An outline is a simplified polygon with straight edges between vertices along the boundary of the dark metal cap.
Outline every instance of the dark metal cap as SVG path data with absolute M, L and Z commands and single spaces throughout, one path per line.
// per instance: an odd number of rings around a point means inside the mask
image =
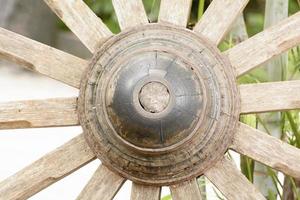
M 110 81 L 110 88 L 115 87 L 112 99 L 107 101 L 112 103 L 108 107 L 108 114 L 111 122 L 117 134 L 130 143 L 139 147 L 146 148 L 161 148 L 180 143 L 191 135 L 196 124 L 200 117 L 200 113 L 202 108 L 202 92 L 200 80 L 197 75 L 189 65 L 182 62 L 172 55 L 162 52 L 155 51 L 153 52 L 146 52 L 133 57 L 124 64 L 119 71 L 115 73 Z

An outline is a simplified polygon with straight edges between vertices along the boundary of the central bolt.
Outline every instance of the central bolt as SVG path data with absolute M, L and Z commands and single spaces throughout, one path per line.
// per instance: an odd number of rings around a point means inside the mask
M 159 113 L 166 109 L 169 103 L 170 99 L 170 94 L 168 88 L 163 84 L 159 82 L 149 82 L 142 87 L 139 94 L 139 101 L 144 110 L 151 113 Z

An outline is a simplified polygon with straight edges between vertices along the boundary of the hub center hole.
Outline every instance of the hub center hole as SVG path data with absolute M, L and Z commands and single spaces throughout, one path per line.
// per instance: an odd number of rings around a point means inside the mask
M 159 82 L 149 82 L 142 87 L 139 93 L 139 101 L 144 110 L 151 113 L 159 113 L 166 109 L 169 103 L 170 99 L 170 94 L 168 88 L 163 84 Z

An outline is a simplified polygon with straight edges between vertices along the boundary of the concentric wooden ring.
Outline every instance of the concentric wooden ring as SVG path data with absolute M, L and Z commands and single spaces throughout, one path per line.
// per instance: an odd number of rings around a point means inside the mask
M 95 55 L 89 69 L 82 80 L 79 103 L 79 117 L 85 133 L 88 144 L 105 165 L 127 178 L 140 183 L 156 185 L 166 185 L 186 180 L 200 175 L 224 155 L 230 144 L 238 122 L 239 110 L 239 96 L 233 70 L 229 63 L 209 41 L 187 30 L 163 25 L 153 24 L 126 31 L 109 39 L 98 51 Z M 148 82 L 160 82 L 168 87 L 170 91 L 170 104 L 163 112 L 144 114 L 137 109 L 134 99 L 136 88 L 140 88 Z

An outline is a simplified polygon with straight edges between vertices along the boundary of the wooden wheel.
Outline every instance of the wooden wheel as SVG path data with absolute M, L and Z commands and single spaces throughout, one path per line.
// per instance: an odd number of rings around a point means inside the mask
M 114 36 L 109 30 L 81 0 L 44 0 L 50 7 L 78 37 L 94 55 L 91 61 L 81 59 L 0 28 L 0 54 L 2 58 L 18 63 L 31 70 L 45 75 L 79 89 L 81 96 L 72 98 L 9 102 L 0 104 L 0 129 L 52 127 L 81 125 L 85 132 L 4 181 L 0 182 L 0 199 L 26 199 L 95 159 L 99 159 L 103 162 L 77 199 L 112 199 L 127 178 L 133 181 L 131 199 L 159 199 L 161 186 L 170 186 L 173 199 L 200 199 L 201 197 L 196 181 L 197 177 L 204 175 L 220 190 L 227 199 L 265 199 L 262 195 L 258 192 L 224 155 L 229 148 L 254 159 L 295 178 L 300 178 L 300 150 L 237 121 L 240 114 L 295 109 L 300 109 L 300 95 L 296 96 L 294 91 L 300 90 L 300 81 L 291 81 L 259 84 L 237 85 L 236 78 L 300 43 L 300 12 L 289 18 L 223 53 L 216 48 L 218 44 L 229 30 L 234 21 L 246 5 L 249 0 L 214 0 L 193 30 L 186 29 L 192 0 L 178 0 L 174 1 L 162 0 L 158 23 L 149 24 L 142 2 L 138 0 L 112 0 L 122 32 Z

